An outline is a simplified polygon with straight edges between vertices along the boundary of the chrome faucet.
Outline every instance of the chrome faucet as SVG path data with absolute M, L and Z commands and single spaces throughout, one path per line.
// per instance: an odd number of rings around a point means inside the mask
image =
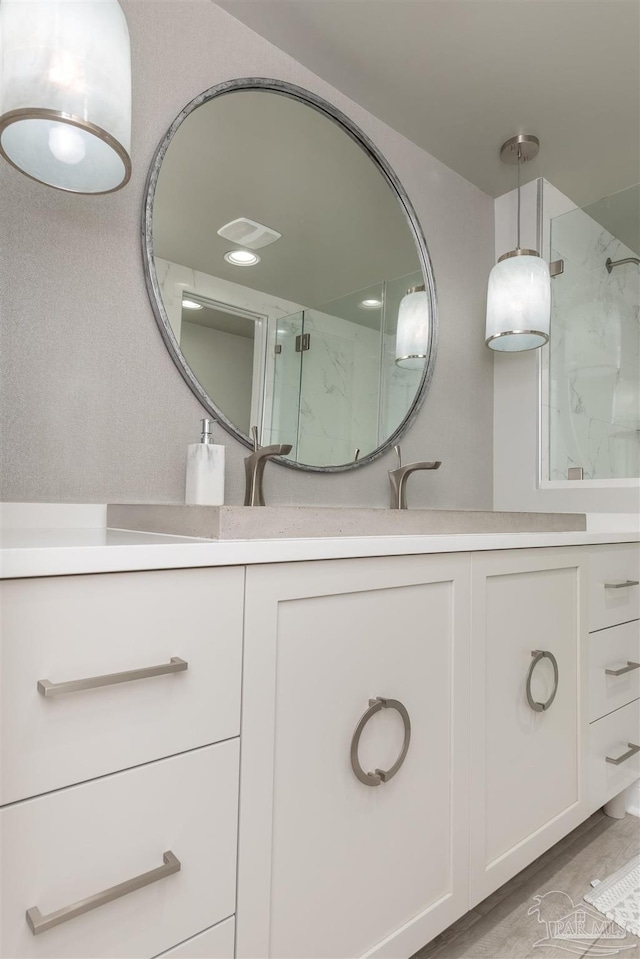
M 291 452 L 292 446 L 288 444 L 276 444 L 263 447 L 259 447 L 257 426 L 253 426 L 251 430 L 253 441 L 254 451 L 244 459 L 246 482 L 244 506 L 265 506 L 262 484 L 263 476 L 267 460 Z
M 394 449 L 398 457 L 398 468 L 388 471 L 390 486 L 390 509 L 407 509 L 406 492 L 406 483 L 409 475 L 415 471 L 422 470 L 437 470 L 441 465 L 441 461 L 425 462 L 415 462 L 402 466 L 401 452 L 399 445 L 395 445 Z

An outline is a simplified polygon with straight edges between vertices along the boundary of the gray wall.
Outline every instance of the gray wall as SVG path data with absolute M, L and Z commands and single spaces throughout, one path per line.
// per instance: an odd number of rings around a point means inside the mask
M 181 325 L 180 340 L 181 349 L 196 377 L 210 397 L 216 396 L 216 402 L 231 422 L 248 435 L 250 430 L 254 349 L 254 340 L 183 320 Z M 215 443 L 225 443 L 226 435 L 221 428 L 216 432 Z
M 146 172 L 156 146 L 180 108 L 200 91 L 228 78 L 265 75 L 299 84 L 328 99 L 355 120 L 388 158 L 409 193 L 426 234 L 436 276 L 441 334 L 433 384 L 419 417 L 403 443 L 404 459 L 442 459 L 440 472 L 412 477 L 409 499 L 414 506 L 488 508 L 492 497 L 492 358 L 483 345 L 483 316 L 487 276 L 493 263 L 493 203 L 490 198 L 218 8 L 211 0 L 122 0 L 131 33 L 134 89 L 132 178 L 126 189 L 106 197 L 73 196 L 36 184 L 0 161 L 1 320 L 2 324 L 2 496 L 3 500 L 67 502 L 171 502 L 183 499 L 185 447 L 194 439 L 203 411 L 182 380 L 162 342 L 148 300 L 141 265 L 139 226 Z M 387 470 L 394 464 L 390 454 L 370 466 L 344 474 L 307 474 L 273 465 L 265 471 L 265 492 L 270 504 L 387 505 Z M 244 448 L 227 436 L 227 502 L 242 503 Z

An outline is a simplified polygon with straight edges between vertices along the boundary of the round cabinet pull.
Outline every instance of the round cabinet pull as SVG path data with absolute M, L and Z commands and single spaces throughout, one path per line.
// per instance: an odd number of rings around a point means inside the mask
M 375 786 L 389 781 L 400 769 L 406 757 L 409 747 L 411 736 L 411 724 L 408 712 L 404 705 L 399 700 L 378 697 L 369 701 L 369 707 L 362 716 L 359 721 L 352 738 L 350 751 L 352 769 L 359 781 L 368 786 Z M 374 772 L 365 772 L 359 763 L 358 752 L 360 738 L 364 728 L 372 716 L 384 708 L 389 708 L 397 710 L 402 718 L 404 726 L 404 739 L 402 749 L 396 761 L 388 770 L 384 770 L 376 768 Z
M 557 693 L 559 677 L 558 666 L 556 659 L 550 651 L 535 650 L 530 653 L 533 658 L 528 671 L 526 683 L 526 693 L 528 703 L 532 710 L 539 712 L 548 710 L 553 702 Z M 543 658 L 548 658 L 552 664 L 554 675 L 554 688 L 548 700 L 544 703 L 538 703 L 533 698 L 531 690 L 531 681 L 534 669 Z

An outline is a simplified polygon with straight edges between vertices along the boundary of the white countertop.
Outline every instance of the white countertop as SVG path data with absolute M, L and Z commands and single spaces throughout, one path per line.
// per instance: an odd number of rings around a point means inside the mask
M 252 540 L 216 541 L 102 528 L 7 528 L 0 536 L 0 578 L 13 578 L 158 569 L 235 565 L 358 557 L 586 545 L 640 541 L 640 532 L 600 531 L 545 533 L 471 534 Z

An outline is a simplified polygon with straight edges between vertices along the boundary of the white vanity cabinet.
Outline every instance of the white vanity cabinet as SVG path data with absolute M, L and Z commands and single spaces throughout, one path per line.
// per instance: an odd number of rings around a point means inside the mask
M 0 959 L 171 959 L 397 959 L 410 956 L 640 776 L 640 602 L 638 543 L 607 544 L 280 562 L 265 564 L 50 576 L 4 581 L 1 592 Z M 77 906 L 94 895 L 100 905 L 88 911 Z M 42 928 L 59 910 L 65 921 Z M 110 894 L 124 882 L 126 895 Z
M 351 559 L 248 568 L 245 619 L 237 956 L 285 959 L 409 956 L 467 909 L 468 808 L 467 803 L 469 555 Z M 388 771 L 401 753 L 408 734 L 396 701 L 407 710 L 411 737 L 404 761 L 394 776 L 383 782 L 374 770 Z M 352 736 L 373 701 L 373 711 L 363 727 L 356 759 L 369 782 L 358 779 L 351 762 Z M 386 699 L 387 705 L 376 709 L 375 699 Z
M 583 651 L 586 634 L 585 597 L 587 553 L 568 549 L 537 549 L 473 554 L 471 673 L 471 906 L 476 904 L 566 834 L 584 818 L 581 770 L 584 722 L 581 692 Z
M 244 583 L 244 568 L 203 568 L 29 578 L 4 581 L 1 585 L 1 722 L 2 762 L 0 824 L 0 958 L 5 959 L 146 959 L 163 954 L 211 959 L 233 959 L 239 772 L 240 692 Z

